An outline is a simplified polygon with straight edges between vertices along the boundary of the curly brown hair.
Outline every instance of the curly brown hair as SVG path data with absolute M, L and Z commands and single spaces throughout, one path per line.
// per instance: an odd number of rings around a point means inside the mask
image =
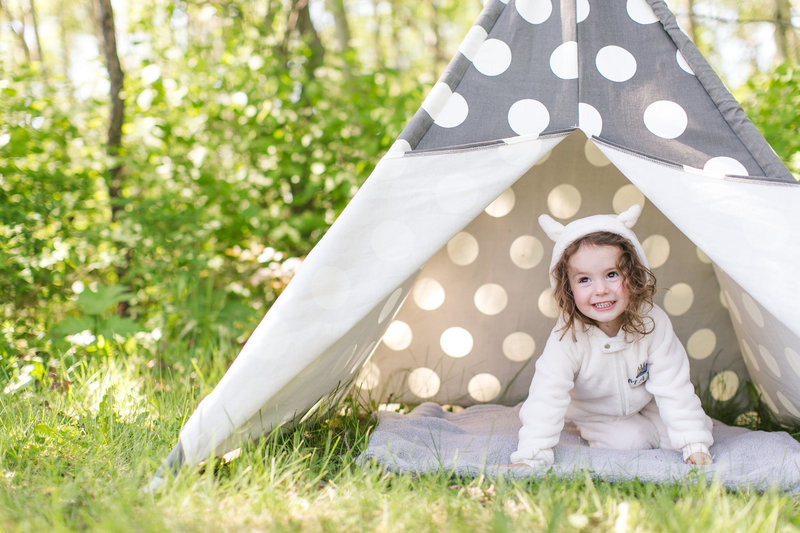
M 653 331 L 654 327 L 651 320 L 646 317 L 646 313 L 652 308 L 656 287 L 656 279 L 652 272 L 641 262 L 634 246 L 629 240 L 615 233 L 601 231 L 588 234 L 575 241 L 568 246 L 553 269 L 552 273 L 555 280 L 554 297 L 564 321 L 561 339 L 569 330 L 575 340 L 575 322 L 577 318 L 582 324 L 598 326 L 597 322 L 586 316 L 578 310 L 569 282 L 568 273 L 568 263 L 570 258 L 582 245 L 605 246 L 617 246 L 621 251 L 618 267 L 629 296 L 629 303 L 622 315 L 622 330 L 629 334 L 647 335 Z

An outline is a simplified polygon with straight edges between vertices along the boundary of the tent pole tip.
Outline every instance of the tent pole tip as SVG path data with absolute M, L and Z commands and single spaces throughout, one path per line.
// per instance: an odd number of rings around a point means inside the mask
M 145 493 L 153 493 L 160 489 L 165 483 L 164 477 L 170 470 L 174 475 L 185 461 L 185 457 L 181 443 L 179 441 L 163 462 L 148 484 L 144 489 Z

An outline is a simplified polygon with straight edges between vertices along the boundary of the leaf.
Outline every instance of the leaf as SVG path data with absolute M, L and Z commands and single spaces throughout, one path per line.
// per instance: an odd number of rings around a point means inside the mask
M 113 315 L 101 323 L 100 328 L 100 333 L 109 339 L 114 334 L 126 337 L 130 336 L 142 330 L 139 324 L 132 319 Z
M 126 288 L 119 285 L 115 285 L 107 287 L 99 285 L 96 291 L 86 290 L 81 293 L 78 297 L 76 303 L 79 310 L 84 313 L 97 316 L 102 315 L 106 309 L 120 302 L 129 300 L 134 294 L 127 292 Z
M 81 332 L 86 330 L 90 330 L 94 328 L 94 320 L 90 317 L 85 316 L 81 317 L 69 317 L 63 320 L 52 327 L 50 331 L 53 336 L 58 337 L 63 337 Z

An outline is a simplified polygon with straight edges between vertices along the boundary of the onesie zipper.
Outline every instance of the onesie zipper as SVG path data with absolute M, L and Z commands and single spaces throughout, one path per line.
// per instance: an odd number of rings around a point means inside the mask
M 617 375 L 617 382 L 620 395 L 621 411 L 623 416 L 628 416 L 628 404 L 626 394 L 627 391 L 624 385 L 626 373 L 625 374 L 624 362 L 620 356 L 619 352 L 615 354 Z M 623 369 L 619 368 L 622 363 Z

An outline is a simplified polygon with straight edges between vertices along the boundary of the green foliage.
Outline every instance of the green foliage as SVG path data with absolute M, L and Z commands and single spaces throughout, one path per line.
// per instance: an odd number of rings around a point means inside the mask
M 800 126 L 800 67 L 784 62 L 768 74 L 759 74 L 750 79 L 743 89 L 745 94 L 741 104 L 748 115 L 758 127 L 768 142 L 783 159 L 796 179 L 800 180 L 800 136 L 797 131 Z
M 87 354 L 86 337 L 66 344 L 63 339 L 87 330 L 95 338 L 127 340 L 150 331 L 194 346 L 200 330 L 210 330 L 224 338 L 242 341 L 294 272 L 300 257 L 309 251 L 347 203 L 420 102 L 422 89 L 392 69 L 363 70 L 351 53 L 328 58 L 317 68 L 309 69 L 311 49 L 293 40 L 282 50 L 261 19 L 246 11 L 234 11 L 214 39 L 195 39 L 176 45 L 174 32 L 161 32 L 154 19 L 196 7 L 160 4 L 131 22 L 133 29 L 154 37 L 125 63 L 125 118 L 122 149 L 115 160 L 107 156 L 104 144 L 108 110 L 106 101 L 83 97 L 67 79 L 44 79 L 41 71 L 0 62 L 0 276 L 0 312 L 3 328 L 0 337 L 0 370 L 16 380 L 29 363 L 43 364 L 48 369 L 67 355 Z M 109 190 L 109 168 L 122 166 L 120 193 Z M 265 42 L 263 49 L 253 50 L 253 42 Z M 125 295 L 112 292 L 125 286 Z

